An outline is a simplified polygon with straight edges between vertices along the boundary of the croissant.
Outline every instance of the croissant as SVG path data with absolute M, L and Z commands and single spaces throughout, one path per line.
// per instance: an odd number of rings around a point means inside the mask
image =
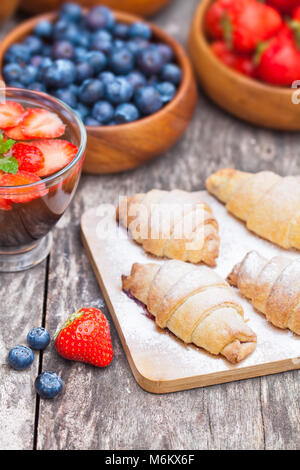
M 254 351 L 256 344 L 256 335 L 244 321 L 243 310 L 236 296 L 228 284 L 213 270 L 202 265 L 197 267 L 180 261 L 172 260 L 166 262 L 162 265 L 154 264 L 133 264 L 130 276 L 122 276 L 123 291 L 143 304 L 151 315 L 155 317 L 157 325 L 161 328 L 166 328 L 187 344 L 193 343 L 215 355 L 223 354 L 232 364 L 241 361 Z
M 209 206 L 201 201 L 198 194 L 178 190 L 170 191 L 152 190 L 146 194 L 136 194 L 131 197 L 125 197 L 121 202 L 117 211 L 117 218 L 130 232 L 134 240 L 143 246 L 144 250 L 156 256 L 197 263 L 203 262 L 211 266 L 215 266 L 219 251 L 218 224 Z
M 224 203 L 228 211 L 240 219 L 246 222 L 248 229 L 260 236 L 286 249 L 295 248 L 300 249 L 300 177 L 289 176 L 283 177 L 271 172 L 265 171 L 255 174 L 247 173 L 231 169 L 222 169 L 209 177 L 206 182 L 207 190 Z
M 248 253 L 241 263 L 236 265 L 228 278 L 230 284 L 237 287 L 243 295 L 251 300 L 254 307 L 265 315 L 272 324 L 280 328 L 284 329 L 288 328 L 300 336 L 300 261 L 296 260 L 291 260 L 286 257 L 278 256 L 268 260 L 255 251 Z

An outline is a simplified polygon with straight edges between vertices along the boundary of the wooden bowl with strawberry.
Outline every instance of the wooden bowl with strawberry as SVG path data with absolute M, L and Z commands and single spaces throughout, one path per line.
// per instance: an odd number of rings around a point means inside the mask
M 189 51 L 197 75 L 202 86 L 209 97 L 220 106 L 233 115 L 258 126 L 279 130 L 300 131 L 300 97 L 297 88 L 300 77 L 300 51 L 296 39 L 300 26 L 300 9 L 293 9 L 300 5 L 300 0 L 270 0 L 268 6 L 255 0 L 234 0 L 230 8 L 230 0 L 202 0 L 194 16 L 189 35 Z

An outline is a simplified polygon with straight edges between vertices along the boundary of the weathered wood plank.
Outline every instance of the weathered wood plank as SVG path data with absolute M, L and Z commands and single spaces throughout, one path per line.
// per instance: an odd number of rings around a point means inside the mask
M 41 325 L 43 314 L 43 306 L 46 263 L 44 262 L 39 266 L 25 273 L 11 274 L 0 274 L 1 323 L 0 338 L 0 449 L 33 449 L 36 397 L 33 385 L 38 372 L 39 354 L 35 352 L 35 360 L 30 369 L 22 372 L 14 371 L 7 363 L 7 355 L 10 348 L 18 344 L 26 344 L 26 335 L 32 327 Z

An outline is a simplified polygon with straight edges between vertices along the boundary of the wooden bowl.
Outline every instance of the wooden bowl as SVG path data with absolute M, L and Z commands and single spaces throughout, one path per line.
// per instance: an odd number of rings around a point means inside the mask
M 117 10 L 124 11 L 138 15 L 145 16 L 151 15 L 157 12 L 168 4 L 171 0 L 97 0 L 76 0 L 83 6 L 89 8 L 100 3 Z M 21 0 L 21 9 L 30 13 L 39 13 L 57 9 L 63 2 L 63 0 Z
M 198 7 L 192 22 L 189 37 L 189 51 L 197 75 L 207 95 L 215 102 L 230 113 L 244 120 L 256 125 L 273 129 L 296 131 L 300 130 L 300 105 L 293 104 L 292 97 L 295 90 L 287 88 L 269 85 L 243 75 L 224 65 L 211 51 L 204 29 L 204 20 L 205 14 L 212 0 L 203 0 Z
M 183 134 L 193 115 L 197 101 L 197 87 L 190 62 L 182 46 L 157 26 L 150 24 L 155 36 L 159 41 L 167 43 L 173 48 L 177 61 L 183 72 L 183 76 L 181 84 L 174 99 L 158 112 L 150 116 L 129 124 L 110 126 L 93 127 L 87 126 L 88 141 L 87 148 L 87 153 L 84 166 L 86 172 L 97 174 L 114 173 L 134 168 L 168 151 Z M 37 23 L 43 19 L 54 20 L 57 13 L 48 13 L 29 20 L 21 24 L 3 39 L 0 45 L 0 71 L 2 67 L 4 55 L 9 46 L 20 41 L 30 33 Z M 127 23 L 137 21 L 137 17 L 121 12 L 115 12 L 118 20 Z
M 4 21 L 10 18 L 14 13 L 17 8 L 18 4 L 19 4 L 19 0 L 2 0 L 0 3 L 0 22 Z

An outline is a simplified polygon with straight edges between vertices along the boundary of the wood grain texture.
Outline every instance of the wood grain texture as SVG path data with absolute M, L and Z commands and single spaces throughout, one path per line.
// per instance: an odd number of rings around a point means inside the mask
M 115 173 L 135 168 L 148 161 L 153 159 L 166 152 L 180 139 L 191 120 L 197 104 L 197 93 L 196 84 L 191 64 L 185 51 L 179 43 L 154 24 L 150 24 L 154 37 L 160 42 L 167 43 L 173 49 L 176 61 L 180 65 L 182 72 L 182 81 L 173 100 L 165 106 L 158 112 L 132 123 L 114 126 L 87 126 L 87 149 L 84 170 L 89 173 L 96 174 Z M 4 55 L 7 49 L 13 44 L 20 41 L 30 33 L 38 22 L 44 19 L 52 21 L 58 16 L 53 12 L 30 19 L 21 24 L 9 34 L 5 38 L 0 44 L 0 78 Z M 127 13 L 121 12 L 116 12 L 117 20 L 130 24 L 139 19 Z
M 300 107 L 292 102 L 292 96 L 295 90 L 287 87 L 276 87 L 250 78 L 224 65 L 211 51 L 204 30 L 204 17 L 208 7 L 214 0 L 204 0 L 199 5 L 193 19 L 189 35 L 189 52 L 200 82 L 209 97 L 219 105 L 232 114 L 253 124 L 274 129 L 296 131 L 300 131 Z
M 19 0 L 5 0 L 0 3 L 0 22 L 3 22 L 9 19 L 13 14 L 17 8 L 19 3 Z
M 155 13 L 166 6 L 172 0 L 101 0 L 101 4 L 102 4 L 114 9 L 118 9 L 124 11 L 143 16 L 151 15 Z M 21 0 L 21 6 L 24 11 L 31 13 L 38 13 L 52 10 L 58 8 L 62 4 L 64 0 Z M 76 3 L 79 3 L 83 6 L 89 8 L 96 5 L 99 5 L 99 0 L 80 0 Z
M 116 359 L 107 370 L 96 370 L 88 366 L 68 362 L 58 357 L 51 346 L 44 356 L 43 367 L 60 372 L 65 384 L 65 390 L 61 398 L 52 402 L 41 401 L 38 432 L 38 449 L 283 449 L 300 449 L 300 405 L 299 401 L 300 371 L 293 372 L 161 396 L 152 395 L 142 391 L 133 378 L 126 358 L 113 325 L 112 336 Z M 185 135 L 177 145 L 163 157 L 134 171 L 114 176 L 84 176 L 73 204 L 56 230 L 54 250 L 52 254 L 47 312 L 47 321 L 53 333 L 58 322 L 77 307 L 88 305 L 101 307 L 103 299 L 90 265 L 80 243 L 79 219 L 82 212 L 102 202 L 116 203 L 120 194 L 143 192 L 155 187 L 159 189 L 173 189 L 177 187 L 189 191 L 203 189 L 206 176 L 222 167 L 234 167 L 253 172 L 267 168 L 283 175 L 300 174 L 299 136 L 291 133 L 278 133 L 251 127 L 226 114 L 200 93 L 196 114 Z M 192 16 L 199 0 L 175 1 L 154 20 L 185 45 Z M 11 433 L 9 439 L 0 442 L 0 447 L 13 447 L 15 437 Z M 0 282 L 9 285 L 11 276 L 2 274 Z M 5 381 L 10 380 L 10 372 L 5 368 Z M 22 434 L 25 449 L 28 443 L 26 434 Z M 1 301 L 6 309 L 6 301 L 2 293 Z M 6 400 L 11 402 L 11 396 L 8 389 Z M 30 272 L 29 279 L 33 284 L 35 279 Z M 0 418 L 2 423 L 3 409 Z
M 0 449 L 33 449 L 36 396 L 33 384 L 38 372 L 39 354 L 35 353 L 34 363 L 30 369 L 21 372 L 13 370 L 7 363 L 7 356 L 10 349 L 19 344 L 27 345 L 26 336 L 31 328 L 41 325 L 43 313 L 43 305 L 46 264 L 45 262 L 26 273 L 0 274 L 1 323 L 0 340 Z

